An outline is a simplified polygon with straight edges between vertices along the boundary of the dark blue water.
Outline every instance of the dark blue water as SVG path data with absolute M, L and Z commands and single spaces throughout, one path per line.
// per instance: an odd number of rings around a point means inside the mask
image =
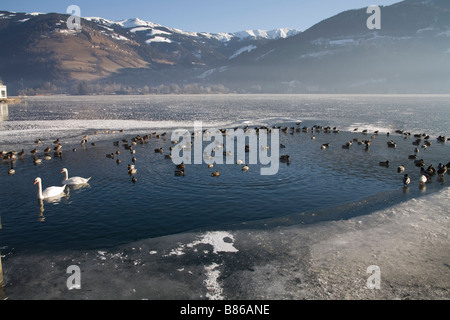
M 25 157 L 14 162 L 4 161 L 0 162 L 0 215 L 3 228 L 0 232 L 0 246 L 17 250 L 43 250 L 105 248 L 141 239 L 161 236 L 197 229 L 277 218 L 308 212 L 320 212 L 320 215 L 306 215 L 303 221 L 310 223 L 331 219 L 347 218 L 345 209 L 336 216 L 335 208 L 340 205 L 349 206 L 369 198 L 380 204 L 387 193 L 399 201 L 439 190 L 448 186 L 447 181 L 435 178 L 423 188 L 418 188 L 419 169 L 408 157 L 414 150 L 414 137 L 395 133 L 396 129 L 408 130 L 412 133 L 430 133 L 432 146 L 419 152 L 419 158 L 423 158 L 427 165 L 450 162 L 449 145 L 436 142 L 436 136 L 449 133 L 450 109 L 445 96 L 349 96 L 172 96 L 168 97 L 123 97 L 43 98 L 31 99 L 20 105 L 9 106 L 7 115 L 0 124 L 0 149 L 26 151 Z M 280 150 L 280 154 L 290 154 L 290 164 L 281 163 L 277 175 L 261 176 L 259 164 L 251 165 L 249 172 L 241 172 L 241 165 L 187 165 L 185 177 L 174 176 L 175 164 L 163 156 L 169 153 L 171 129 L 184 128 L 192 131 L 193 121 L 204 121 L 204 127 L 227 128 L 262 125 L 301 128 L 317 125 L 338 127 L 339 133 L 314 132 L 315 140 L 311 139 L 312 134 L 296 130 L 280 134 L 280 142 L 287 147 Z M 68 167 L 70 176 L 92 177 L 89 185 L 78 188 L 67 188 L 67 195 L 56 201 L 40 203 L 36 198 L 37 188 L 33 183 L 36 177 L 42 177 L 43 187 L 60 185 L 63 178 L 60 170 Z M 63 142 L 62 158 L 55 157 L 38 165 L 34 164 L 29 151 L 37 146 L 40 158 L 57 137 Z M 168 134 L 164 139 L 153 136 L 147 143 L 134 145 L 134 155 L 121 144 L 115 147 L 112 142 L 156 132 Z M 397 171 L 398 165 L 404 165 L 413 182 L 408 189 L 403 189 L 402 176 Z M 354 140 L 373 140 L 369 150 L 355 142 L 348 150 L 341 145 Z M 137 182 L 133 184 L 126 168 L 136 158 Z M 84 147 L 79 144 L 85 133 L 89 135 L 89 142 Z M 389 168 L 379 166 L 379 162 L 387 160 L 392 164 Z M 397 148 L 387 148 L 388 140 L 395 140 Z M 118 150 L 120 154 L 111 159 L 105 156 Z M 12 177 L 6 172 L 12 166 L 17 172 Z M 210 177 L 214 170 L 220 170 L 220 177 Z M 153 151 L 161 147 L 165 150 L 162 155 Z M 324 150 L 319 146 L 330 142 L 330 147 Z M 44 141 L 38 146 L 33 142 L 38 138 Z M 374 130 L 381 131 L 372 138 Z

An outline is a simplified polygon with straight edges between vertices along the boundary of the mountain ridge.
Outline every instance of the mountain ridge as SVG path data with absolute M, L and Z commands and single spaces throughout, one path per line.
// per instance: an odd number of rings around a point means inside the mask
M 450 0 L 405 0 L 389 6 L 381 6 L 381 30 L 370 30 L 365 23 L 370 16 L 364 8 L 348 10 L 323 20 L 301 32 L 281 28 L 270 31 L 250 30 L 233 33 L 188 32 L 135 18 L 113 21 L 96 17 L 82 19 L 82 30 L 75 31 L 65 28 L 68 15 L 54 13 L 50 14 L 0 12 L 0 38 L 9 44 L 0 53 L 0 76 L 13 90 L 19 91 L 24 85 L 28 94 L 54 92 L 78 94 L 95 93 L 203 93 L 215 92 L 260 93 L 450 93 Z

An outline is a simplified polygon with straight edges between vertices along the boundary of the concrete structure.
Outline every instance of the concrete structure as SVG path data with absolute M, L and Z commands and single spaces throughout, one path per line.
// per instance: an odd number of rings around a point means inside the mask
M 7 89 L 6 85 L 4 85 L 0 83 L 0 100 L 6 100 L 7 98 Z

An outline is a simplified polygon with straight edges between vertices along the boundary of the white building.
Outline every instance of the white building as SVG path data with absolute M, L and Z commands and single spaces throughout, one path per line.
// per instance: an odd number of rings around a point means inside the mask
M 7 87 L 4 85 L 0 83 L 0 100 L 6 100 L 7 98 Z

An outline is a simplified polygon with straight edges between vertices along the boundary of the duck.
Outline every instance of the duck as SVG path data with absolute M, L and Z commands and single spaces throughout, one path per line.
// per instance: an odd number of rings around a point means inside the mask
M 163 153 L 163 148 L 158 148 L 160 149 L 155 149 L 155 153 Z
M 34 180 L 34 184 L 38 184 L 38 200 L 42 200 L 59 196 L 59 195 L 63 194 L 66 187 L 66 185 L 60 186 L 54 186 L 46 188 L 43 192 L 42 187 L 42 179 L 38 177 Z
M 242 160 L 237 160 L 236 164 L 240 165 L 245 163 L 244 162 L 243 160 Z
M 184 161 L 183 163 L 176 165 L 176 168 L 180 170 L 184 170 L 185 168 L 185 166 Z
M 175 170 L 175 176 L 185 176 L 185 170 L 183 169 L 179 170 Z
M 388 161 L 380 162 L 379 163 L 380 166 L 389 167 L 389 161 L 387 160 Z
M 411 180 L 408 174 L 405 174 L 403 180 L 404 186 L 406 186 L 410 184 Z
M 136 177 L 132 177 L 132 182 L 135 183 L 137 182 L 137 178 Z
M 399 174 L 400 173 L 401 173 L 405 171 L 405 167 L 401 165 L 402 166 L 399 166 L 397 170 Z
M 421 160 L 415 160 L 414 162 L 417 167 L 421 167 L 425 166 L 425 163 L 423 159 L 419 159 Z
M 420 184 L 425 184 L 427 181 L 428 180 L 426 176 L 425 175 L 421 175 L 419 179 Z
M 242 171 L 248 171 L 249 170 L 249 166 L 246 165 L 242 167 Z
M 128 173 L 129 175 L 133 175 L 137 173 L 137 170 L 134 165 L 128 165 Z
M 280 157 L 280 161 L 283 162 L 288 162 L 289 164 L 290 160 L 290 156 L 288 155 L 283 155 Z
M 15 170 L 11 168 L 8 172 L 9 175 L 14 175 L 15 174 Z
M 392 140 L 387 142 L 388 147 L 392 148 L 396 148 L 396 143 Z
M 220 176 L 220 172 L 218 171 L 216 171 L 211 174 L 212 177 L 216 177 Z
M 444 174 L 448 172 L 447 166 L 443 165 L 440 164 L 437 171 L 438 175 L 442 177 Z
M 428 174 L 433 176 L 436 175 L 437 170 L 436 172 L 436 170 L 432 164 L 430 164 L 426 171 Z M 438 165 L 441 166 L 441 164 Z
M 77 185 L 84 184 L 88 183 L 91 178 L 73 177 L 69 179 L 68 174 L 68 170 L 65 168 L 64 167 L 60 173 L 65 173 L 65 178 L 62 182 L 63 185 Z

